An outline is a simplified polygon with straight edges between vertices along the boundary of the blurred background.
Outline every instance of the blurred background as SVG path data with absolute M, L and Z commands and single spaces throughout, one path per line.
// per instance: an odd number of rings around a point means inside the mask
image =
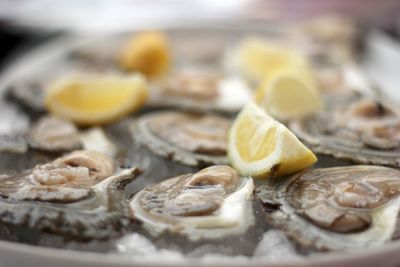
M 143 27 L 150 28 L 154 26 L 166 24 L 178 24 L 187 22 L 218 23 L 224 23 L 245 21 L 249 22 L 266 23 L 273 21 L 279 21 L 295 23 L 315 15 L 332 13 L 350 16 L 364 25 L 380 28 L 396 38 L 400 37 L 400 0 L 394 0 L 267 0 L 192 0 L 188 1 L 180 0 L 84 0 L 0 0 L 0 71 L 13 56 L 64 32 L 73 32 L 90 34 L 125 31 Z

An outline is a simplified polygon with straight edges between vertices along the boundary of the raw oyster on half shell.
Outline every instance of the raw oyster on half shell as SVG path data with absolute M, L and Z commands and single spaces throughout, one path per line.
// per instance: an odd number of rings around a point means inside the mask
M 0 220 L 3 225 L 20 226 L 57 235 L 66 236 L 70 239 L 86 241 L 93 239 L 103 240 L 118 236 L 124 231 L 130 228 L 133 221 L 124 192 L 124 186 L 140 172 L 135 168 L 116 171 L 115 164 L 111 158 L 98 152 L 85 150 L 83 151 L 76 151 L 45 164 L 38 165 L 28 172 L 12 176 L 2 175 L 0 181 Z
M 399 230 L 398 217 L 400 205 L 400 171 L 385 167 L 358 165 L 360 166 L 338 167 L 315 169 L 294 175 L 285 180 L 260 186 L 256 190 L 257 197 L 263 204 L 266 210 L 266 218 L 268 223 L 274 227 L 283 229 L 288 235 L 305 249 L 328 250 L 342 250 L 352 248 L 360 248 L 380 245 L 398 237 Z
M 392 107 L 386 106 L 384 102 L 374 101 L 374 100 L 355 93 L 348 94 L 343 94 L 331 95 L 327 103 L 326 110 L 310 118 L 304 120 L 291 123 L 290 127 L 298 137 L 302 139 L 310 146 L 313 151 L 324 154 L 332 155 L 337 158 L 348 159 L 357 162 L 367 164 L 374 164 L 392 166 L 400 166 L 399 156 L 400 150 L 400 116 L 397 110 Z
M 147 114 L 140 117 L 132 124 L 131 131 L 135 140 L 151 149 L 155 154 L 192 166 L 218 164 L 222 164 L 227 162 L 226 155 L 228 131 L 231 123 L 229 119 L 216 114 L 196 114 L 184 112 L 170 111 L 162 111 Z
M 50 152 L 59 152 L 70 151 L 82 148 L 82 143 L 80 139 L 79 132 L 76 126 L 72 123 L 63 119 L 51 116 L 46 116 L 39 119 L 31 128 L 26 135 L 26 140 L 28 144 L 31 148 L 43 151 Z
M 206 168 L 198 172 L 178 176 L 147 187 L 135 195 L 130 204 L 136 218 L 143 222 L 146 229 L 153 235 L 158 235 L 165 231 L 185 235 L 192 241 L 203 239 L 219 239 L 225 236 L 242 234 L 255 222 L 251 206 L 251 202 L 254 186 L 252 179 L 248 177 L 240 177 L 237 171 L 226 165 L 218 165 Z
M 227 113 L 238 112 L 245 104 L 251 100 L 252 94 L 251 90 L 247 84 L 241 79 L 237 77 L 230 77 L 224 78 L 216 74 L 203 71 L 178 71 L 170 74 L 166 77 L 158 81 L 154 81 L 150 93 L 148 104 L 151 107 L 170 107 L 183 109 L 193 111 L 208 111 L 213 110 Z

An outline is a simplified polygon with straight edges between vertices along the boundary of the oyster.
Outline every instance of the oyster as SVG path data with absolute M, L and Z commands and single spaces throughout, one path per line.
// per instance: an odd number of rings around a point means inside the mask
M 316 17 L 292 28 L 289 35 L 293 42 L 309 54 L 312 59 L 319 60 L 332 61 L 343 64 L 355 60 L 360 47 L 359 44 L 362 37 L 362 33 L 356 23 L 346 16 L 326 15 L 324 16 Z
M 227 135 L 230 125 L 230 120 L 222 116 L 210 114 L 195 114 L 182 112 L 168 111 L 156 112 L 144 115 L 134 122 L 131 131 L 135 139 L 141 144 L 147 146 L 156 154 L 190 166 L 217 164 L 221 164 L 226 163 Z
M 224 53 L 224 51 L 226 44 L 226 37 L 220 32 L 216 33 L 210 32 L 198 32 L 194 35 L 188 35 L 184 34 L 179 36 L 180 35 L 171 37 L 172 44 L 173 54 L 180 56 L 176 58 L 178 64 L 181 65 L 194 66 L 192 65 L 201 66 L 213 66 L 218 67 L 221 62 L 221 57 Z
M 28 132 L 26 136 L 27 142 L 31 148 L 48 152 L 58 152 L 69 151 L 78 149 L 82 146 L 78 130 L 74 124 L 70 122 L 60 118 L 49 116 L 45 116 L 41 118 L 36 122 Z
M 85 241 L 94 239 L 103 240 L 118 236 L 124 231 L 131 227 L 132 217 L 124 193 L 124 185 L 133 179 L 139 173 L 136 168 L 127 169 L 115 173 L 115 167 L 112 159 L 100 153 L 93 151 L 76 151 L 45 164 L 39 165 L 27 172 L 13 176 L 2 175 L 0 182 L 0 220 L 2 224 L 54 234 L 68 237 L 68 239 Z
M 267 210 L 266 215 L 268 223 L 275 227 L 282 228 L 287 234 L 304 248 L 322 250 L 341 250 L 351 248 L 359 248 L 380 245 L 394 238 L 398 233 L 398 224 L 397 220 L 400 206 L 400 171 L 384 167 L 358 165 L 360 166 L 339 167 L 315 169 L 291 176 L 282 182 L 266 184 L 257 188 L 256 194 Z
M 153 86 L 150 91 L 150 97 L 148 105 L 152 107 L 175 107 L 195 111 L 206 111 L 213 110 L 225 112 L 238 112 L 246 103 L 250 101 L 252 94 L 251 90 L 241 78 L 233 77 L 223 78 L 213 73 L 203 72 L 196 70 L 185 71 L 180 71 L 170 74 L 164 79 L 153 83 Z
M 393 108 L 387 107 L 381 102 L 377 102 L 361 95 L 352 93 L 350 94 L 345 94 L 331 95 L 327 105 L 326 110 L 315 116 L 304 120 L 291 123 L 290 127 L 296 135 L 305 141 L 311 148 L 315 152 L 331 155 L 338 158 L 347 159 L 357 162 L 362 163 L 393 166 L 400 166 L 399 156 L 400 148 L 400 117 L 398 111 Z
M 220 165 L 206 168 L 196 173 L 187 174 L 172 178 L 147 187 L 135 195 L 130 204 L 136 218 L 143 222 L 145 227 L 151 234 L 156 236 L 166 231 L 187 236 L 190 240 L 195 241 L 202 239 L 217 239 L 231 235 L 243 234 L 254 223 L 254 219 L 251 206 L 251 202 L 254 185 L 252 179 L 247 177 L 240 177 L 236 171 L 228 166 Z

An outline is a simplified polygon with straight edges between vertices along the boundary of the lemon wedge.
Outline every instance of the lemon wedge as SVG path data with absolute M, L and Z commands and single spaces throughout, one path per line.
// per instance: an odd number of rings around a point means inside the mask
M 259 87 L 255 94 L 255 101 L 271 115 L 275 118 L 285 121 L 295 119 L 299 119 L 310 115 L 316 112 L 322 108 L 322 101 L 320 97 L 319 92 L 310 71 L 306 68 L 288 68 L 272 72 L 266 76 L 264 80 Z
M 137 74 L 129 76 L 99 76 L 63 78 L 52 83 L 49 88 L 45 101 L 46 106 L 50 113 L 82 125 L 98 125 L 112 122 L 141 107 L 146 101 L 148 94 L 148 88 L 146 80 L 142 75 Z
M 238 170 L 241 175 L 247 175 L 259 178 L 266 178 L 276 176 L 283 176 L 297 172 L 307 168 L 315 163 L 317 159 L 313 152 L 303 145 L 293 133 L 282 124 L 270 117 L 264 110 L 253 103 L 250 103 L 240 112 L 233 125 L 230 130 L 228 144 L 228 155 L 231 165 Z
M 235 54 L 233 63 L 243 75 L 253 81 L 261 81 L 267 75 L 278 70 L 285 69 L 289 66 L 296 66 L 301 69 L 307 62 L 304 56 L 296 51 L 282 44 L 272 42 L 256 38 L 247 38 L 239 46 Z
M 131 38 L 122 49 L 119 60 L 120 66 L 124 69 L 130 71 L 138 71 L 149 77 L 154 77 L 162 75 L 168 70 L 170 63 L 170 54 L 167 37 L 161 32 L 155 31 L 147 32 L 138 33 Z

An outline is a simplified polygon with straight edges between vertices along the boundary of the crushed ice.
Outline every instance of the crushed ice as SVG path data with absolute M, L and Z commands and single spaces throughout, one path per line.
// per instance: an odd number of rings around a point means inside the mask
M 280 261 L 283 259 L 287 260 L 288 259 L 295 259 L 301 257 L 296 251 L 293 245 L 287 237 L 282 231 L 276 230 L 270 230 L 264 233 L 260 241 L 255 250 L 253 257 L 260 260 L 274 262 Z
M 254 256 L 250 257 L 239 255 L 234 256 L 221 254 L 215 252 L 215 245 L 203 245 L 186 255 L 176 250 L 163 249 L 159 249 L 148 239 L 140 234 L 134 233 L 124 237 L 119 240 L 116 245 L 116 253 L 132 256 L 139 260 L 150 260 L 162 259 L 168 262 L 183 262 L 189 260 L 197 260 L 203 263 L 232 263 L 233 261 L 236 263 L 246 263 L 251 261 L 264 262 L 278 262 L 284 259 L 285 261 L 293 259 L 294 260 L 301 258 L 301 257 L 296 251 L 293 245 L 284 233 L 278 230 L 270 230 L 263 234 L 254 252 Z

